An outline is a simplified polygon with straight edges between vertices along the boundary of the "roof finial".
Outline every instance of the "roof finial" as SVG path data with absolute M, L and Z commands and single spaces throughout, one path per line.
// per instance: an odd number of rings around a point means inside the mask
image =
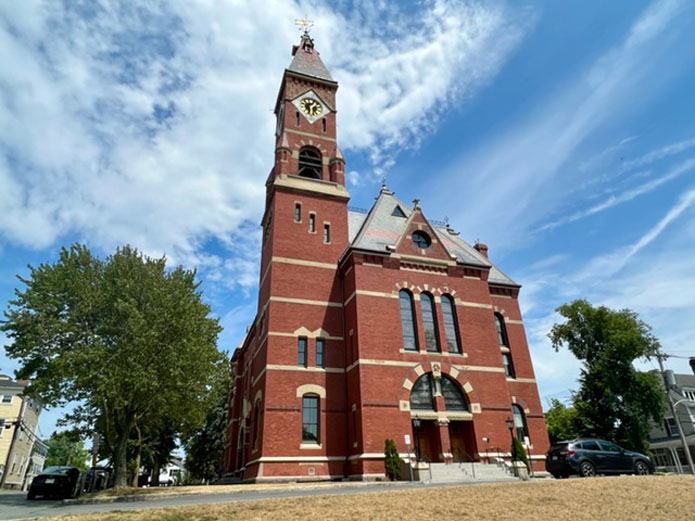
M 295 20 L 295 24 L 300 27 L 300 31 L 301 29 L 305 35 L 308 35 L 310 31 L 314 24 L 314 22 L 306 17 L 302 19 L 297 19 Z
M 380 176 L 380 180 L 383 188 L 384 187 L 385 189 L 386 185 L 386 177 L 385 173 L 382 173 Z
M 420 208 L 419 204 L 420 200 L 418 198 L 414 198 L 413 201 L 413 210 L 420 210 Z

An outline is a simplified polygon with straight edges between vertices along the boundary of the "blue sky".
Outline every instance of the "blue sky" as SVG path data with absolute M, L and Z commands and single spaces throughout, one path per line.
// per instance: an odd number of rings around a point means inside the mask
M 0 305 L 4 307 L 26 265 L 53 260 L 60 246 L 80 240 L 104 256 L 123 243 L 199 270 L 205 297 L 224 326 L 219 348 L 233 350 L 254 313 L 264 182 L 273 161 L 273 105 L 281 77 L 299 35 L 293 20 L 306 15 L 316 21 L 312 34 L 324 61 L 338 82 L 339 142 L 345 154 L 352 206 L 369 208 L 385 174 L 388 186 L 406 201 L 418 196 L 428 218 L 447 219 L 470 243 L 478 239 L 489 245 L 491 259 L 522 285 L 521 302 L 541 396 L 566 398 L 576 379 L 579 364 L 566 352 L 554 353 L 546 337 L 558 305 L 580 297 L 616 308 L 631 307 L 652 325 L 666 352 L 682 356 L 695 355 L 695 77 L 695 4 L 688 1 L 575 2 L 438 0 L 415 2 L 356 1 L 110 2 L 79 3 L 66 1 L 0 3 L 0 251 Z M 61 411 L 51 410 L 42 416 L 41 435 L 49 436 Z M 0 353 L 0 371 L 12 372 L 18 363 Z M 667 366 L 682 372 L 689 370 L 684 359 L 671 359 Z

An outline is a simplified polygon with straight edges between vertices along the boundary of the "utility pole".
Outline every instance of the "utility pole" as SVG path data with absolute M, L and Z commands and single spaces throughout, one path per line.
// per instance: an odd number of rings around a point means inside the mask
M 658 362 L 661 375 L 663 379 L 666 391 L 666 395 L 670 410 L 676 422 L 684 451 L 688 462 L 691 474 L 695 475 L 695 466 L 693 462 L 684 432 L 681 425 L 680 419 L 674 406 L 670 391 L 671 391 L 671 387 L 667 381 L 662 360 L 668 356 L 659 352 L 656 355 Z

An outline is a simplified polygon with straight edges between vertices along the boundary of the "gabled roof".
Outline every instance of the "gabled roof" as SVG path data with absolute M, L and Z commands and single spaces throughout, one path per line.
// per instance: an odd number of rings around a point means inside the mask
M 383 186 L 374 204 L 367 214 L 353 211 L 348 212 L 348 232 L 351 248 L 382 253 L 388 253 L 396 244 L 399 238 L 403 233 L 412 212 L 412 207 L 399 200 L 394 193 Z M 429 223 L 447 252 L 456 257 L 458 263 L 490 269 L 488 279 L 488 283 L 519 286 L 449 227 Z M 393 215 L 395 207 L 400 207 L 406 218 Z
M 321 59 L 319 54 L 314 47 L 313 41 L 307 33 L 303 33 L 300 44 L 292 47 L 293 59 L 288 69 L 290 71 L 324 80 L 334 81 Z

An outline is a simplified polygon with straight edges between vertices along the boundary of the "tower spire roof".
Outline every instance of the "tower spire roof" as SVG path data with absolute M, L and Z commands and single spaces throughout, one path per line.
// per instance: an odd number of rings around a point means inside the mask
M 290 71 L 324 80 L 334 81 L 320 57 L 320 54 L 315 50 L 313 40 L 306 29 L 301 37 L 300 43 L 293 46 L 292 51 L 293 59 L 288 69 Z

